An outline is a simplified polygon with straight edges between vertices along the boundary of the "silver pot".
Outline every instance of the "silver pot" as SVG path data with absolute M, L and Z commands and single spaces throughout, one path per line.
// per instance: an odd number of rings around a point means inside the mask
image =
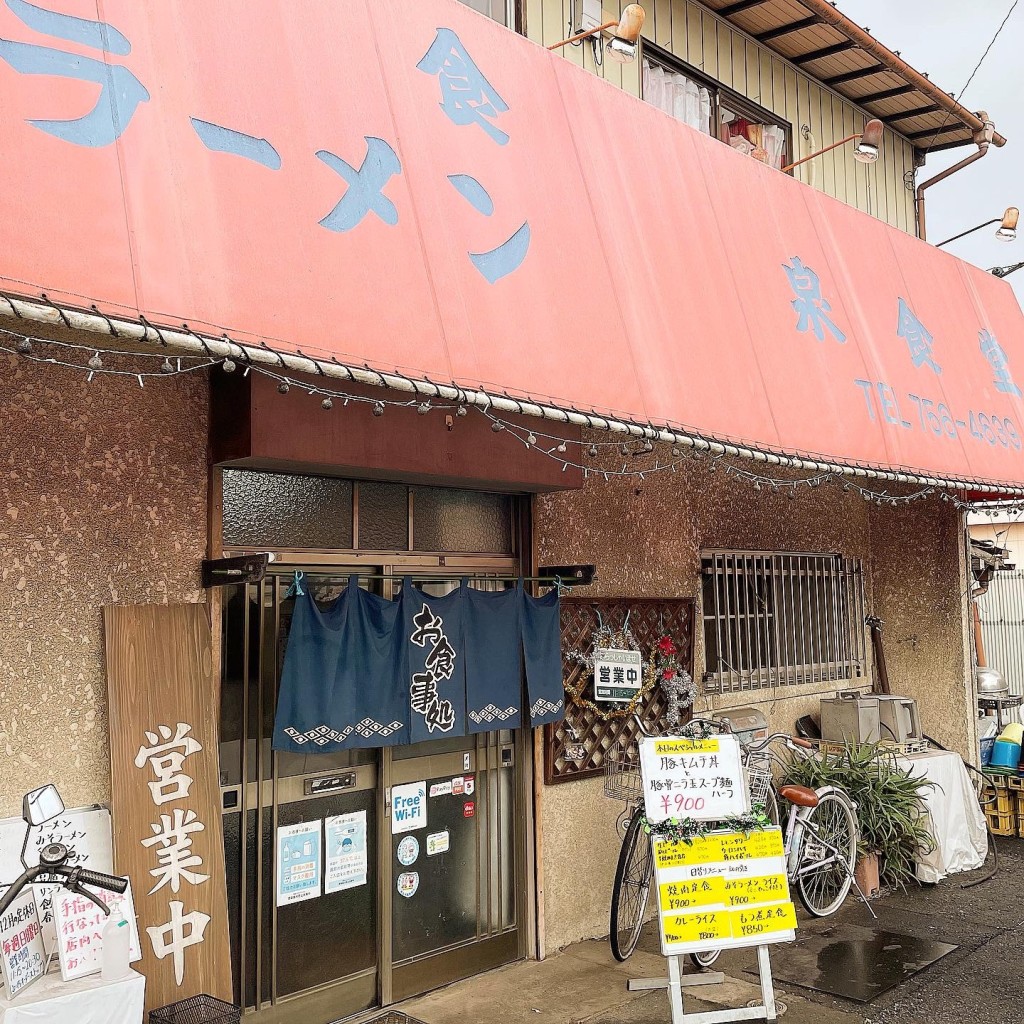
M 998 696 L 1008 694 L 1008 685 L 1002 675 L 997 669 L 989 667 L 979 667 L 977 671 L 978 687 L 979 696 Z

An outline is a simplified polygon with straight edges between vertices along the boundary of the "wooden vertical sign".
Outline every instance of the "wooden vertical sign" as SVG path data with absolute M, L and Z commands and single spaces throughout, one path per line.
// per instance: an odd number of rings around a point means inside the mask
M 147 977 L 147 1010 L 204 992 L 230 1001 L 231 985 L 223 838 L 220 801 L 216 687 L 212 674 L 211 634 L 204 605 L 108 606 L 104 608 L 109 714 L 115 871 L 131 877 L 144 959 L 137 968 Z

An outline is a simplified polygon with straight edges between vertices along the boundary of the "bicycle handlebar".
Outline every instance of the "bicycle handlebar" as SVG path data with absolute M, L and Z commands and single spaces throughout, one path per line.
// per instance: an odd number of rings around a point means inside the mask
M 128 879 L 89 869 L 57 865 L 49 866 L 37 865 L 28 869 L 13 882 L 0 900 L 0 916 L 4 913 L 25 888 L 34 882 L 41 876 L 57 876 L 70 880 L 75 884 L 85 884 L 122 895 L 128 887 Z

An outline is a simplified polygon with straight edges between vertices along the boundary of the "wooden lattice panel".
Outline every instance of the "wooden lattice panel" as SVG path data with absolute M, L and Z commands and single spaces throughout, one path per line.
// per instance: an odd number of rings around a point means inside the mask
M 614 630 L 623 627 L 628 612 L 630 627 L 646 661 L 660 636 L 669 633 L 679 647 L 679 663 L 693 675 L 694 600 L 690 599 L 604 599 L 564 598 L 561 604 L 561 625 L 564 680 L 575 688 L 585 682 L 584 694 L 592 699 L 592 680 L 588 669 L 567 657 L 570 651 L 590 652 L 592 635 L 602 621 Z M 628 748 L 636 738 L 638 730 L 631 717 L 604 721 L 588 709 L 576 707 L 567 696 L 565 717 L 562 722 L 545 727 L 545 783 L 552 784 L 603 774 L 606 758 Z M 667 697 L 657 684 L 637 710 L 646 726 L 657 732 L 663 728 Z M 584 758 L 570 760 L 567 749 L 580 744 L 585 750 Z M 684 713 L 684 721 L 691 716 L 688 708 Z M 570 725 L 575 729 L 578 738 L 572 735 Z

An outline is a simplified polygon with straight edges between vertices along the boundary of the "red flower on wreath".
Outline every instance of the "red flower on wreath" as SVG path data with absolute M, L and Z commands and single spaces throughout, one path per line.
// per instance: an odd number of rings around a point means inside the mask
M 666 681 L 670 681 L 675 678 L 676 672 L 674 669 L 665 669 L 662 673 L 662 679 Z
M 665 657 L 669 657 L 676 654 L 678 649 L 670 636 L 666 635 L 659 640 L 657 645 L 658 651 Z

